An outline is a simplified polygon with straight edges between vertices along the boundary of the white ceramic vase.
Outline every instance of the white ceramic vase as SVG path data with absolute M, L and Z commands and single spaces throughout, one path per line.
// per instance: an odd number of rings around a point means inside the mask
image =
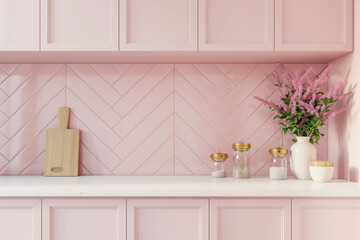
M 297 179 L 305 180 L 309 180 L 311 179 L 309 166 L 309 162 L 312 161 L 316 161 L 317 151 L 315 146 L 309 142 L 310 138 L 311 137 L 295 137 L 297 138 L 297 142 L 292 145 L 290 149 L 290 166 L 292 171 L 294 175 Z

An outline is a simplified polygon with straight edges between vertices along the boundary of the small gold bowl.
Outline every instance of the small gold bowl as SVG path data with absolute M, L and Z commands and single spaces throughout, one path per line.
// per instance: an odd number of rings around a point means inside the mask
M 333 167 L 334 165 L 335 164 L 331 161 L 310 161 L 310 166 L 315 167 Z

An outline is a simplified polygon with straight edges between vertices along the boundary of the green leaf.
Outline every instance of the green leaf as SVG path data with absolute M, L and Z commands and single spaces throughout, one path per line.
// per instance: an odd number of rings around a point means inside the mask
M 326 107 L 327 104 L 328 106 L 329 100 L 328 98 L 323 98 L 323 101 Z
M 319 135 L 315 135 L 316 140 L 316 144 L 320 139 L 320 136 Z
M 284 135 L 287 133 L 288 129 L 287 128 L 283 128 L 283 131 Z
M 297 141 L 296 139 L 292 139 L 292 140 L 295 144 Z
M 314 142 L 312 138 L 310 138 L 309 142 L 313 144 L 314 144 Z
M 281 116 L 277 115 L 272 119 L 280 118 L 279 117 Z
M 290 100 L 291 99 L 283 98 L 282 97 L 283 102 L 288 106 L 289 106 Z
M 311 120 L 311 124 L 314 125 L 315 125 L 316 122 L 313 120 Z

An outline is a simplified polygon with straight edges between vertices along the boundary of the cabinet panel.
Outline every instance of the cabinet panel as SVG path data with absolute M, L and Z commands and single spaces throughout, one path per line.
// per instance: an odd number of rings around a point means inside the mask
M 337 240 L 341 239 L 352 240 L 356 240 L 360 239 L 360 230 L 359 226 L 360 220 L 360 200 L 342 199 L 299 199 L 297 200 L 293 200 L 293 205 L 292 214 L 293 218 L 292 222 L 293 240 Z
M 145 199 L 141 200 L 137 199 L 130 199 L 127 203 L 127 212 L 128 216 L 127 223 L 127 232 L 128 240 L 185 240 L 208 240 L 208 200 L 202 199 L 181 199 L 177 200 L 173 199 Z
M 40 42 L 39 41 L 39 0 L 0 0 L 0 51 L 38 51 Z
M 118 51 L 118 0 L 94 0 L 90 1 L 86 0 L 41 0 L 41 50 L 60 51 Z
M 263 199 L 220 199 L 218 200 L 210 200 L 210 240 L 254 239 L 281 240 L 291 240 L 291 199 Z
M 275 35 L 276 43 L 275 50 L 294 51 L 351 51 L 353 48 L 353 0 L 304 0 L 300 1 L 294 0 L 277 0 L 275 8 L 275 26 L 276 31 Z
M 161 51 L 165 50 L 176 51 L 197 51 L 197 0 L 178 0 L 174 1 L 164 0 L 120 0 L 120 50 L 145 51 Z
M 274 0 L 225 0 L 221 1 L 217 0 L 199 0 L 199 50 L 232 51 L 270 51 L 274 50 Z
M 13 240 L 41 240 L 41 199 L 0 199 L 0 239 Z
M 43 202 L 43 240 L 71 240 L 76 239 L 97 240 L 101 239 L 112 240 L 126 240 L 126 200 L 116 199 L 46 199 Z

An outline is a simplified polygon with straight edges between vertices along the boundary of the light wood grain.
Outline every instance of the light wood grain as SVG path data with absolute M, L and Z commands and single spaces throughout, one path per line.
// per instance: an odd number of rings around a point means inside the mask
M 70 108 L 59 108 L 59 129 L 48 129 L 46 133 L 45 165 L 45 176 L 78 176 L 79 148 L 79 144 L 80 130 L 76 129 L 67 129 L 70 113 Z

